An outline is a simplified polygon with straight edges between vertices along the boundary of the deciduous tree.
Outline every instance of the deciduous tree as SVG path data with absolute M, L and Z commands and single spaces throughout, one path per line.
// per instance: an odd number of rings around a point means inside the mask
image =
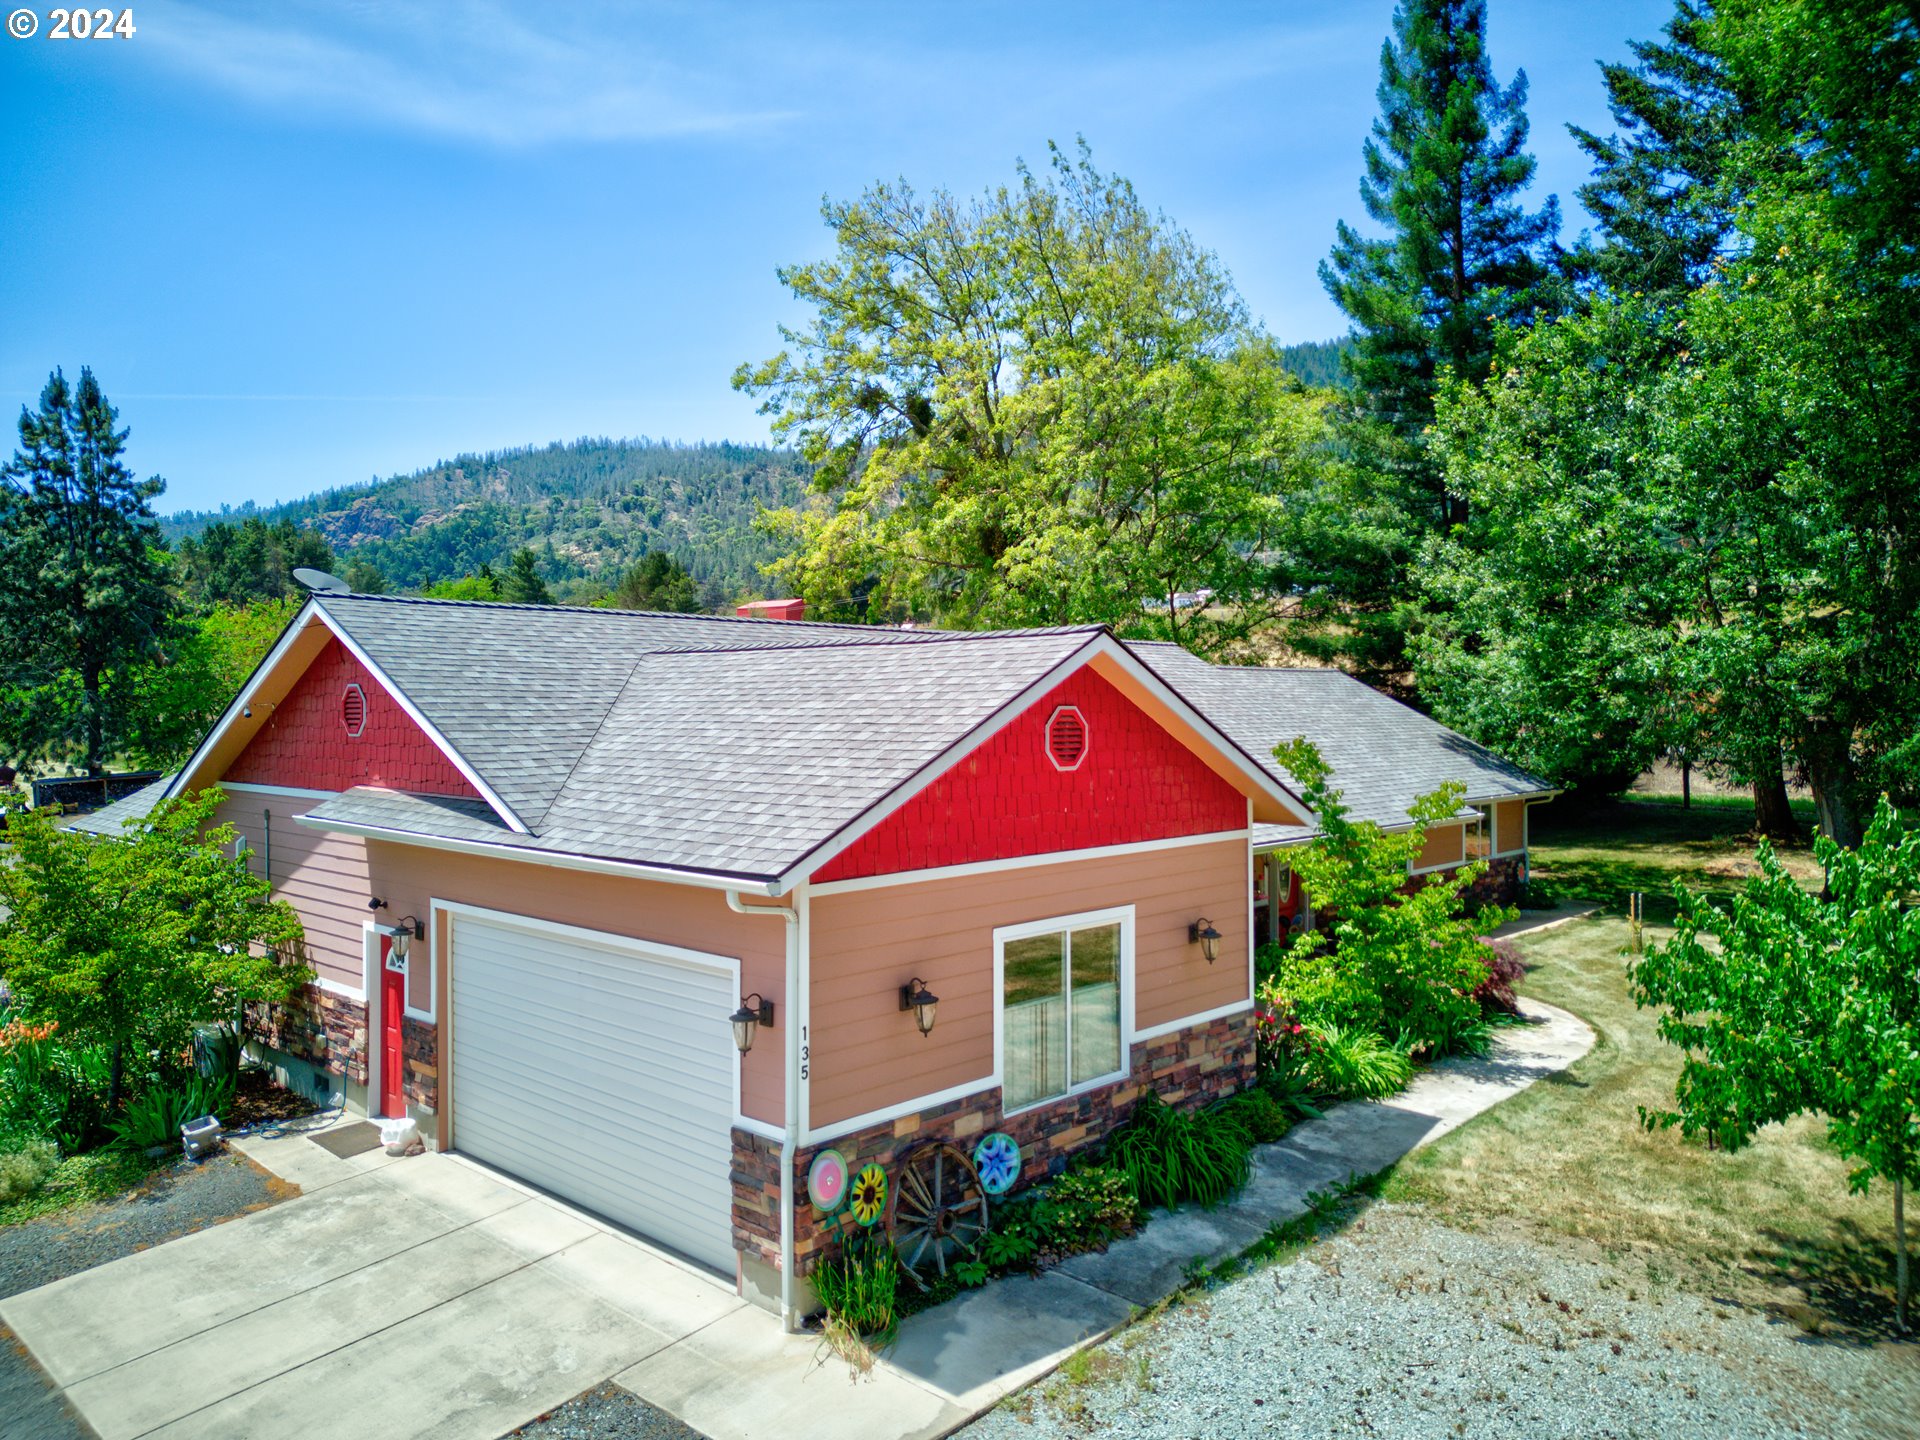
M 0 904 L 10 913 L 0 927 L 0 967 L 23 1015 L 34 1021 L 56 1021 L 61 1035 L 76 1044 L 105 1046 L 113 1055 L 109 1108 L 125 1093 L 127 1075 L 175 1067 L 200 1023 L 237 1027 L 245 1003 L 284 1003 L 312 976 L 301 959 L 302 924 L 289 904 L 268 900 L 268 886 L 236 853 L 233 827 L 213 822 L 221 793 L 213 789 L 160 807 L 117 839 L 101 839 L 57 827 L 52 810 L 11 816 L 0 871 Z
M 1744 1147 L 1765 1127 L 1809 1111 L 1826 1115 L 1834 1147 L 1857 1164 L 1847 1178 L 1851 1189 L 1864 1193 L 1875 1179 L 1892 1182 L 1898 1324 L 1907 1325 L 1910 1288 L 1904 1209 L 1906 1189 L 1920 1174 L 1920 905 L 1920 831 L 1907 827 L 1883 795 L 1860 846 L 1847 849 L 1822 836 L 1815 849 L 1828 874 L 1827 897 L 1815 897 L 1790 876 L 1764 841 L 1757 856 L 1762 872 L 1726 907 L 1676 885 L 1679 914 L 1674 937 L 1632 965 L 1629 978 L 1637 1004 L 1662 1007 L 1660 1034 L 1685 1052 L 1673 1111 L 1641 1112 L 1649 1128 L 1678 1125 L 1685 1135 L 1707 1134 L 1730 1151 Z
M 1096 171 L 1084 147 L 1076 160 L 1054 151 L 1051 169 L 967 203 L 943 192 L 923 201 L 902 182 L 823 207 L 837 244 L 832 259 L 783 269 L 780 278 L 814 313 L 806 328 L 782 330 L 789 349 L 734 376 L 815 467 L 816 503 L 774 517 L 792 552 L 771 571 L 821 609 L 871 577 L 870 617 L 919 613 L 959 627 L 1099 621 L 1210 647 L 1263 620 L 1269 569 L 1261 556 L 1282 521 L 1284 502 L 1324 466 L 1322 405 L 1285 372 L 1271 344 L 1253 328 L 1218 261 L 1142 203 L 1126 180 Z

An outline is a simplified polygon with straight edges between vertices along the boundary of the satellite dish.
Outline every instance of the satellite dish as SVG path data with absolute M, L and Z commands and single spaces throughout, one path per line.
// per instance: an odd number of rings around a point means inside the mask
M 300 567 L 293 571 L 293 579 L 313 593 L 348 594 L 352 593 L 346 582 L 327 572 L 307 567 Z

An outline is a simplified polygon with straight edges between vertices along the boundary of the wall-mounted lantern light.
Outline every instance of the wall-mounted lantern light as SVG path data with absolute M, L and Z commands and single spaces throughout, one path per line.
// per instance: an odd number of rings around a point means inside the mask
M 929 1034 L 935 1023 L 938 998 L 927 989 L 923 981 L 916 977 L 900 989 L 900 1008 L 902 1012 L 912 1011 L 918 1028 L 923 1037 Z
M 1199 944 L 1202 948 L 1205 959 L 1210 965 L 1217 960 L 1219 943 L 1222 937 L 1211 921 L 1203 918 L 1189 924 L 1189 942 Z
M 412 941 L 425 938 L 424 925 L 418 918 L 408 915 L 397 922 L 388 932 L 393 956 L 400 961 L 405 961 Z
M 751 1049 L 759 1026 L 764 1025 L 771 1027 L 774 1021 L 774 1006 L 772 1002 L 764 999 L 757 992 L 742 999 L 741 1006 L 730 1018 L 736 1047 L 743 1055 Z

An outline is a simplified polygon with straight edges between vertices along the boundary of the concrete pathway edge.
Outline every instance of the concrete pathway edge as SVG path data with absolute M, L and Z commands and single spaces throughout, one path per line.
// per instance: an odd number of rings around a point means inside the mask
M 934 1435 L 950 1434 L 1007 1396 L 1052 1372 L 1076 1352 L 1102 1342 L 1146 1309 L 1182 1289 L 1197 1268 L 1240 1256 L 1274 1225 L 1308 1213 L 1308 1196 L 1385 1170 L 1408 1154 L 1585 1056 L 1596 1038 L 1584 1021 L 1559 1008 L 1523 998 L 1521 1005 L 1528 1024 L 1501 1029 L 1488 1057 L 1453 1057 L 1419 1073 L 1406 1091 L 1386 1102 L 1344 1102 L 1255 1153 L 1253 1178 L 1238 1198 L 1215 1210 L 1158 1211 L 1141 1231 L 1102 1252 L 1074 1257 L 1040 1276 L 1003 1279 L 907 1320 L 879 1366 L 944 1397 L 959 1414 Z

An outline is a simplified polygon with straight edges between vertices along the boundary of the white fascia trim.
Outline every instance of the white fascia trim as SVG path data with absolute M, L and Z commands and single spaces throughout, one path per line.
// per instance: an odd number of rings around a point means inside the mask
M 1209 1010 L 1137 1031 L 1132 1035 L 1135 1041 L 1148 1041 L 1217 1019 L 1244 1013 L 1253 1009 L 1256 1002 L 1249 998 L 1235 1001 Z
M 736 1128 L 764 1139 L 780 1143 L 786 1139 L 786 1131 L 780 1126 L 743 1115 L 736 1115 L 734 1122 Z
M 1111 635 L 1101 632 L 1049 669 L 967 733 L 832 836 L 783 870 L 773 894 L 783 893 L 796 879 L 806 879 L 865 834 L 882 823 L 909 799 L 1009 725 L 1063 679 L 1101 655 L 1109 657 L 1180 718 L 1212 741 L 1216 751 L 1230 760 L 1235 769 L 1263 793 L 1312 822 L 1312 813 L 1302 800 L 1267 774 L 1224 732 L 1165 683 L 1154 671 Z
M 888 1106 L 804 1131 L 801 1140 L 803 1146 L 829 1141 L 883 1123 L 888 1123 L 933 1107 L 979 1094 L 994 1088 L 1000 1083 L 997 1075 L 990 1075 L 981 1079 L 965 1082 Z
M 461 840 L 384 827 L 334 820 L 309 814 L 294 815 L 295 822 L 321 831 L 486 858 L 499 858 L 559 868 L 719 890 L 729 890 L 774 896 L 780 893 L 771 882 L 667 869 L 631 862 L 598 859 L 507 844 Z
M 798 880 L 809 879 L 813 873 L 893 814 L 903 804 L 1024 713 L 1031 704 L 1092 657 L 1099 636 L 1090 636 L 1088 643 L 1076 649 L 848 823 L 781 872 L 778 894 Z
M 1250 840 L 1250 831 L 1233 830 L 1074 850 L 1046 852 L 1032 855 L 860 877 L 810 885 L 810 893 L 816 896 L 839 894 L 889 886 L 960 878 L 1056 864 L 1067 864 L 1209 844 Z
M 513 831 L 523 834 L 530 833 L 529 829 L 503 800 L 341 625 L 328 614 L 323 605 L 315 604 L 315 613 L 344 647 L 358 659 L 389 695 L 425 733 Z
M 334 798 L 341 792 L 324 790 L 250 783 L 217 781 L 219 789 L 230 793 L 261 794 L 294 798 L 326 800 Z
M 275 670 L 287 651 L 306 630 L 308 621 L 318 608 L 311 596 L 290 621 L 266 656 L 259 662 L 235 698 L 179 771 L 163 793 L 163 799 L 172 799 L 182 793 L 217 742 L 250 705 L 265 679 Z
M 1317 818 L 1301 796 L 1274 778 L 1236 741 L 1177 691 L 1121 642 L 1109 635 L 1100 636 L 1099 651 L 1110 656 L 1188 724 L 1211 739 L 1216 750 L 1233 762 L 1235 769 L 1265 795 L 1299 814 L 1303 823 L 1314 824 Z
M 356 988 L 317 974 L 311 983 L 317 988 L 327 993 L 362 1004 L 366 1003 L 366 993 L 364 988 Z

